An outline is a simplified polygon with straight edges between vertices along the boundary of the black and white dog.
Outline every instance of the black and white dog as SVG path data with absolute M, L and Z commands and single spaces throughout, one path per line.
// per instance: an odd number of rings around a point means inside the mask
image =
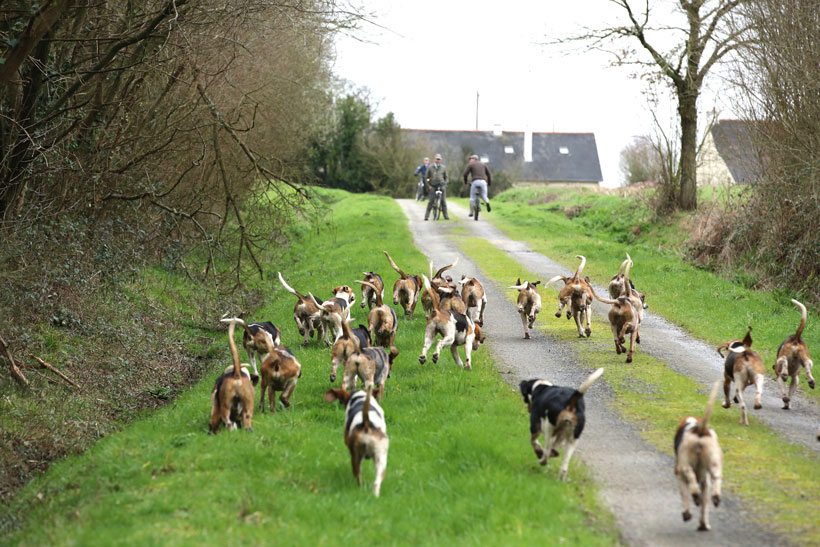
M 603 374 L 604 368 L 599 368 L 588 377 L 578 389 L 556 386 L 545 380 L 536 379 L 521 381 L 520 386 L 521 393 L 530 413 L 531 444 L 542 466 L 546 466 L 550 456 L 558 456 L 557 445 L 562 444 L 566 451 L 559 473 L 559 480 L 566 480 L 569 462 L 576 448 L 577 441 L 583 431 L 585 424 L 585 409 L 583 397 L 585 391 Z M 542 447 L 538 440 L 543 431 L 545 438 L 545 447 Z
M 331 402 L 337 400 L 346 407 L 345 420 L 344 440 L 350 451 L 353 474 L 361 486 L 361 463 L 363 459 L 373 459 L 375 468 L 375 478 L 373 490 L 375 496 L 379 497 L 381 484 L 385 476 L 389 444 L 389 439 L 386 433 L 386 424 L 383 410 L 376 401 L 372 399 L 370 391 L 356 391 L 352 393 L 340 388 L 334 388 L 325 393 L 326 401 Z

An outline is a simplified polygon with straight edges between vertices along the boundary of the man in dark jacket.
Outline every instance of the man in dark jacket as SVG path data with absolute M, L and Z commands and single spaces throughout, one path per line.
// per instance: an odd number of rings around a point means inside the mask
M 488 197 L 488 185 L 491 184 L 491 174 L 489 169 L 484 163 L 480 162 L 478 156 L 474 154 L 470 156 L 469 163 L 463 175 L 464 184 L 468 184 L 468 176 L 472 176 L 472 181 L 470 189 L 470 216 L 477 221 L 479 216 L 480 206 L 479 197 L 483 200 L 486 205 L 488 213 L 491 211 L 490 203 Z
M 416 201 L 419 201 L 426 197 L 427 197 L 427 189 L 425 181 L 426 176 L 430 161 L 428 157 L 425 157 L 422 164 L 415 170 L 414 175 L 419 176 L 419 181 L 417 187 L 416 198 L 415 196 Z
M 425 213 L 424 220 L 428 220 L 429 215 L 435 200 L 437 190 L 441 190 L 441 212 L 445 219 L 449 220 L 446 203 L 446 186 L 448 183 L 448 176 L 446 168 L 441 162 L 441 154 L 436 154 L 434 158 L 434 163 L 428 167 L 426 180 L 428 181 L 431 187 L 430 192 L 430 196 Z

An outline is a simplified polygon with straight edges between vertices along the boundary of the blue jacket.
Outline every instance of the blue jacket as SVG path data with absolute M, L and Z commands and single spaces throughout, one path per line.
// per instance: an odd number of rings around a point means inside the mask
M 422 164 L 415 170 L 414 175 L 420 175 L 420 176 L 423 181 L 426 177 L 427 169 L 428 169 L 428 165 Z

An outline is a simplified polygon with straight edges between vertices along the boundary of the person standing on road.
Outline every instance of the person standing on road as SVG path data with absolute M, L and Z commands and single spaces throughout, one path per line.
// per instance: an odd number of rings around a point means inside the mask
M 427 197 L 427 189 L 425 181 L 426 176 L 430 161 L 428 157 L 425 157 L 422 164 L 418 166 L 413 175 L 419 176 L 419 181 L 417 187 L 416 198 L 415 196 L 416 201 L 419 201 L 426 197 Z
M 486 205 L 488 212 L 492 211 L 488 197 L 488 185 L 491 184 L 491 174 L 489 169 L 485 164 L 480 161 L 478 156 L 474 154 L 469 157 L 469 163 L 463 175 L 464 185 L 468 184 L 468 174 L 473 179 L 470 188 L 470 214 L 477 222 L 479 215 L 480 207 L 479 196 Z
M 428 220 L 430 212 L 433 206 L 435 199 L 437 190 L 441 190 L 441 211 L 445 219 L 449 220 L 446 202 L 446 186 L 448 183 L 448 176 L 446 168 L 441 162 L 441 155 L 437 153 L 434 157 L 434 163 L 428 167 L 426 179 L 430 184 L 430 194 L 428 203 L 423 220 Z

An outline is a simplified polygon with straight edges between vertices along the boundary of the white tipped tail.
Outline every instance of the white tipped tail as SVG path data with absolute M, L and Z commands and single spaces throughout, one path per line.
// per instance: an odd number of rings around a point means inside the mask
M 424 274 L 422 274 L 423 284 L 425 290 L 429 290 L 431 288 L 430 281 Z
M 804 329 L 806 324 L 807 315 L 807 311 L 805 306 L 801 303 L 795 299 L 791 299 L 791 302 L 797 306 L 801 311 L 801 321 L 797 330 L 795 334 L 795 339 L 800 340 Z
M 576 258 L 579 258 L 581 261 L 576 272 L 574 277 L 579 278 L 581 275 L 585 266 L 586 260 L 586 258 L 582 255 L 576 255 Z
M 582 384 L 578 389 L 579 393 L 583 393 L 604 373 L 604 368 L 599 368 L 590 375 Z
M 522 290 L 523 290 L 527 288 L 527 283 L 526 280 L 523 284 L 519 285 L 516 286 L 516 285 L 508 287 L 509 289 Z
M 287 291 L 297 296 L 298 296 L 300 299 L 304 297 L 298 292 L 287 284 L 283 278 L 280 272 L 278 272 L 277 271 L 280 282 L 286 290 Z
M 708 430 L 708 423 L 711 413 L 713 407 L 719 391 L 720 383 L 720 379 L 713 384 L 713 385 L 707 405 L 705 409 L 704 414 L 699 426 L 699 431 L 700 435 L 704 435 Z
M 550 279 L 545 283 L 545 286 L 549 286 L 550 285 L 554 282 L 556 281 L 565 279 L 565 277 L 561 275 L 557 275 Z

